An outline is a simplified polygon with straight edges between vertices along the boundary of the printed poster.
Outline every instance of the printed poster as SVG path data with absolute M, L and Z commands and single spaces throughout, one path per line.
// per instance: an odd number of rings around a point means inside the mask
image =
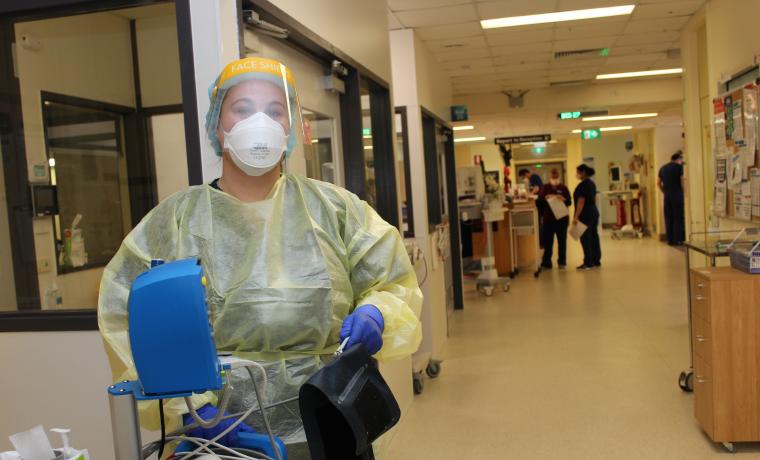
M 733 102 L 733 110 L 732 108 L 733 125 L 732 138 L 736 144 L 745 144 L 745 134 L 743 116 L 743 108 L 742 110 L 743 103 L 743 99 L 734 99 Z
M 714 107 L 714 125 L 715 133 L 714 137 L 715 141 L 715 153 L 720 154 L 726 150 L 726 140 L 727 136 L 726 129 L 726 112 L 724 103 L 722 99 L 718 98 L 713 101 Z
M 747 220 L 751 220 L 752 214 L 752 204 L 751 183 L 748 181 L 744 181 L 740 187 L 740 192 L 735 194 L 734 199 L 734 217 L 740 219 Z
M 727 182 L 717 182 L 715 185 L 714 199 L 713 206 L 713 214 L 722 217 L 726 217 L 727 193 Z
M 760 217 L 760 169 L 752 168 L 750 171 L 750 185 L 751 191 L 752 213 L 751 213 L 753 217 Z
M 744 100 L 743 104 L 745 125 L 745 141 L 751 160 L 748 166 L 754 166 L 757 148 L 758 116 L 758 93 L 756 85 L 749 85 L 743 89 Z

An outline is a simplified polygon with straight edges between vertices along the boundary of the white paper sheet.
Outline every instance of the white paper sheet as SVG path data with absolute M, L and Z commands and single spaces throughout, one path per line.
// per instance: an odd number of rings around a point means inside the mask
M 50 460 L 56 457 L 43 427 L 39 425 L 30 430 L 9 436 L 9 438 L 15 449 L 21 456 L 24 460 Z
M 727 196 L 727 184 L 724 180 L 723 182 L 717 182 L 715 185 L 715 190 L 713 206 L 713 214 L 722 217 L 726 216 Z
M 714 154 L 720 154 L 726 151 L 726 118 L 725 107 L 722 99 L 718 98 L 713 101 L 714 107 L 713 121 L 715 134 L 714 137 L 715 149 Z
M 567 206 L 564 202 L 562 198 L 556 198 L 554 197 L 547 200 L 550 207 L 555 218 L 558 220 L 568 216 L 569 214 L 569 210 Z
M 747 148 L 751 156 L 751 161 L 748 166 L 754 166 L 756 153 L 758 122 L 758 103 L 757 99 L 758 95 L 756 86 L 743 88 L 744 100 L 743 104 L 745 124 L 745 139 Z
M 752 216 L 760 216 L 760 169 L 752 168 L 750 171 L 750 184 L 751 192 L 752 212 Z
M 572 227 L 569 232 L 572 238 L 576 240 L 579 240 L 582 235 L 584 234 L 587 229 L 586 225 L 579 221 L 574 225 Z
M 730 165 L 729 186 L 735 187 L 741 184 L 743 176 L 744 169 L 741 155 L 736 154 L 730 158 Z
M 752 202 L 751 185 L 749 181 L 746 181 L 741 184 L 739 193 L 735 193 L 734 198 L 734 217 L 740 219 L 747 220 L 751 220 L 752 212 Z

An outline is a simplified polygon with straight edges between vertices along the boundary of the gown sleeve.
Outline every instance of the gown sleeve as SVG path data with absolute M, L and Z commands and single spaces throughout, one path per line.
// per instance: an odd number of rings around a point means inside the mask
M 422 338 L 421 324 L 419 320 L 423 297 L 418 285 L 417 279 L 398 230 L 386 222 L 365 202 L 354 197 L 348 201 L 345 217 L 344 239 L 347 243 L 348 257 L 351 282 L 354 294 L 354 307 L 369 304 L 376 306 L 382 313 L 385 324 L 383 335 L 383 347 L 375 356 L 378 360 L 385 361 L 402 358 L 415 352 L 419 346 Z
M 125 238 L 116 254 L 105 268 L 100 284 L 98 306 L 98 325 L 112 372 L 114 382 L 138 379 L 131 352 L 128 327 L 127 302 L 133 280 L 141 273 L 149 268 L 151 259 L 162 259 L 169 261 L 176 260 L 180 210 L 182 197 L 181 192 L 164 201 L 151 211 Z M 141 425 L 148 430 L 156 430 L 160 428 L 160 421 L 157 401 L 140 401 L 138 405 Z M 165 418 L 169 426 L 178 427 L 180 420 L 180 415 L 188 411 L 183 398 L 166 400 L 164 404 Z M 194 406 L 199 407 L 216 399 L 212 392 L 192 396 Z

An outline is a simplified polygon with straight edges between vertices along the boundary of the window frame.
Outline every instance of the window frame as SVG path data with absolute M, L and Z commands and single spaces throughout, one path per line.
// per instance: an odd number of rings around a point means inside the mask
M 394 113 L 400 115 L 402 128 L 402 142 L 405 174 L 404 175 L 404 184 L 407 200 L 407 231 L 402 229 L 404 238 L 415 238 L 414 218 L 413 195 L 411 176 L 411 164 L 408 133 L 408 118 L 406 106 L 399 106 L 395 108 Z M 401 217 L 403 226 L 403 214 Z
M 15 75 L 12 47 L 15 42 L 14 28 L 16 23 L 44 19 L 173 2 L 176 8 L 176 24 L 179 37 L 191 37 L 190 0 L 106 0 L 95 2 L 84 0 L 6 0 L 0 4 L 0 90 L 6 94 L 7 108 L 0 113 L 0 140 L 4 154 L 5 183 L 8 199 L 8 215 L 17 299 L 17 310 L 0 312 L 0 332 L 92 331 L 98 329 L 96 308 L 56 310 L 42 310 L 37 270 L 19 270 L 15 267 L 35 266 L 37 262 L 34 239 L 31 201 L 22 116 L 19 81 Z M 202 182 L 201 153 L 198 132 L 193 49 L 189 40 L 180 40 L 179 53 L 183 105 L 142 108 L 140 102 L 139 78 L 136 82 L 136 108 L 124 116 L 124 137 L 135 136 L 136 142 L 125 142 L 125 155 L 127 155 L 130 180 L 129 188 L 131 197 L 136 187 L 142 189 L 141 193 L 131 198 L 132 226 L 136 225 L 144 214 L 156 204 L 157 197 L 152 153 L 145 124 L 148 115 L 184 111 L 189 175 L 191 185 Z M 130 156 L 150 157 L 149 162 L 129 162 Z M 147 173 L 152 173 L 152 184 L 139 180 Z M 136 43 L 132 35 L 132 56 L 136 60 Z

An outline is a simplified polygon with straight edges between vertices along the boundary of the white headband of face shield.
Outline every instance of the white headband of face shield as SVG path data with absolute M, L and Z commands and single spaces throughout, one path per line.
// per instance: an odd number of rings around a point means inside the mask
M 224 148 L 228 150 L 233 161 L 245 173 L 252 176 L 260 176 L 270 171 L 279 164 L 287 148 L 287 141 L 288 137 L 282 125 L 264 113 L 258 112 L 253 115 L 236 123 L 229 132 L 224 131 Z

